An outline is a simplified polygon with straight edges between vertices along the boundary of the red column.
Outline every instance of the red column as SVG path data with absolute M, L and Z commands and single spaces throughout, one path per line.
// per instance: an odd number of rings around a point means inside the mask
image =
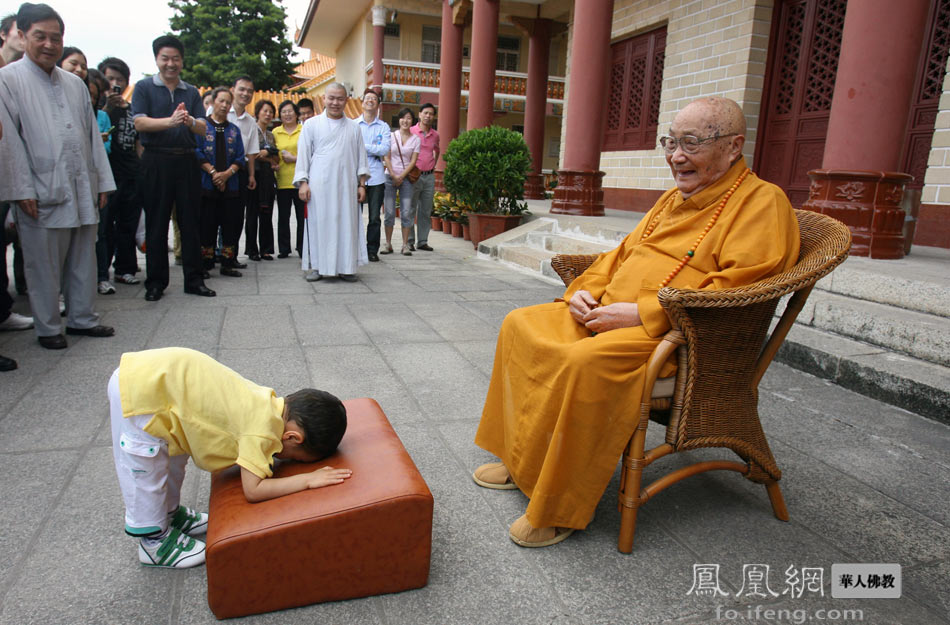
M 604 175 L 599 169 L 608 87 L 608 76 L 613 0 L 575 0 L 571 49 L 571 64 L 568 86 L 566 129 L 564 133 L 564 160 L 558 172 L 558 183 L 552 204 L 551 213 L 604 216 L 603 192 L 601 181 Z
M 497 39 L 499 15 L 499 0 L 474 0 L 472 32 L 470 79 L 468 106 L 467 129 L 472 129 L 490 126 L 493 121 L 495 70 L 497 61 Z
M 809 173 L 813 188 L 805 207 L 834 216 L 850 226 L 853 237 L 852 254 L 884 258 L 900 258 L 904 255 L 903 234 L 904 213 L 901 206 L 904 185 L 910 177 L 897 171 L 908 115 L 929 5 L 928 0 L 908 0 L 898 3 L 887 0 L 864 0 L 848 3 L 822 168 Z
M 439 190 L 444 190 L 441 180 L 445 165 L 442 157 L 450 141 L 459 135 L 460 97 L 462 78 L 462 54 L 464 23 L 456 24 L 455 13 L 449 0 L 442 0 L 442 17 L 438 123 L 441 153 L 436 168 L 436 184 Z
M 525 186 L 525 197 L 529 199 L 544 199 L 545 195 L 542 170 L 543 162 L 550 41 L 551 35 L 551 19 L 535 19 L 529 24 L 530 30 L 524 130 L 524 136 L 532 157 L 532 172 L 527 176 Z
M 384 80 L 384 67 L 383 63 L 384 43 L 384 30 L 387 10 L 384 6 L 376 5 L 372 9 L 373 37 L 373 55 L 372 78 L 369 87 L 381 93 Z

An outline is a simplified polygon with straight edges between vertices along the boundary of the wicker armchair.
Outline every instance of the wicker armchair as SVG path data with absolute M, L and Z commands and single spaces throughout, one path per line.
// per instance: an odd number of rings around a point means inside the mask
M 797 264 L 788 271 L 748 286 L 715 291 L 683 290 L 667 287 L 657 294 L 673 325 L 647 362 L 639 423 L 623 454 L 623 469 L 619 497 L 622 519 L 617 549 L 628 554 L 632 549 L 638 508 L 663 489 L 688 477 L 710 470 L 733 470 L 765 486 L 776 518 L 787 521 L 789 517 L 778 482 L 782 476 L 769 447 L 757 413 L 758 385 L 817 280 L 829 273 L 847 257 L 851 239 L 849 230 L 837 220 L 809 211 L 796 210 L 801 236 L 801 249 Z M 744 462 L 720 460 L 699 462 L 677 469 L 641 489 L 641 479 L 644 468 L 665 455 L 703 447 L 723 447 L 733 450 Z M 567 286 L 591 264 L 596 256 L 559 256 L 552 258 L 552 265 Z M 666 426 L 666 442 L 646 452 L 643 447 L 650 418 Z M 676 350 L 678 361 L 677 376 L 657 385 L 659 368 Z M 768 330 L 781 296 L 794 292 L 771 335 Z

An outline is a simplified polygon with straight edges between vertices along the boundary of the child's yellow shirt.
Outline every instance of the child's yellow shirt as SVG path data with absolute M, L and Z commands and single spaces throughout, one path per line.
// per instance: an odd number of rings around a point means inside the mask
M 167 441 L 169 455 L 190 454 L 198 467 L 208 471 L 215 471 L 237 464 L 263 479 L 272 476 L 272 457 L 282 449 L 284 399 L 276 396 L 275 390 L 254 384 L 205 354 L 190 349 L 173 347 L 122 354 L 119 370 L 119 386 L 123 416 L 155 414 L 143 429 L 149 434 Z

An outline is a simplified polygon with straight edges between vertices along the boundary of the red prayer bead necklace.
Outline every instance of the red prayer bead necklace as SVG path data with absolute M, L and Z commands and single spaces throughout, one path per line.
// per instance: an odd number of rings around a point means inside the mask
M 659 289 L 667 286 L 689 261 L 694 255 L 697 248 L 716 222 L 728 201 L 750 172 L 750 168 L 746 168 L 723 197 L 711 218 L 692 246 L 686 253 L 676 266 L 659 285 Z M 666 211 L 666 207 L 657 214 L 657 215 L 647 227 L 641 237 L 641 241 L 647 238 L 655 229 L 659 223 L 662 216 Z M 675 196 L 671 197 L 670 207 Z

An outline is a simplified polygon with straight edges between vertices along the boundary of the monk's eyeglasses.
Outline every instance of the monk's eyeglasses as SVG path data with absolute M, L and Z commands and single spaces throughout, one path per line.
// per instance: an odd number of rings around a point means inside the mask
M 674 137 L 667 135 L 660 137 L 659 142 L 660 145 L 666 153 L 670 154 L 674 153 L 678 145 L 688 154 L 696 154 L 704 144 L 726 137 L 736 136 L 739 133 L 729 133 L 731 134 L 716 135 L 702 139 L 692 135 L 684 135 L 678 139 Z

